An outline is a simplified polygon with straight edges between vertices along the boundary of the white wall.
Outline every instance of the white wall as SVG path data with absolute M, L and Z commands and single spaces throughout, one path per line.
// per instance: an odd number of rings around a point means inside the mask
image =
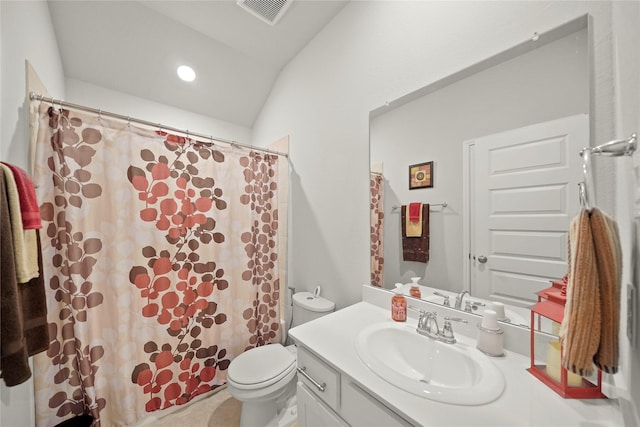
M 1 1 L 0 6 L 2 12 L 1 31 L 2 35 L 1 58 L 2 113 L 1 122 L 0 157 L 26 169 L 28 160 L 28 134 L 26 98 L 25 60 L 29 60 L 50 92 L 53 96 L 64 97 L 65 91 L 63 69 L 46 1 Z
M 202 134 L 243 143 L 249 143 L 251 132 L 249 128 L 177 108 L 158 103 L 75 79 L 66 79 L 66 96 L 65 101 L 71 102 L 119 114 L 125 115 L 180 129 L 188 130 Z
M 434 2 L 360 1 L 350 3 L 281 73 L 254 127 L 252 139 L 255 144 L 276 140 L 282 134 L 290 134 L 291 161 L 293 165 L 292 190 L 293 216 L 292 220 L 290 284 L 301 289 L 310 289 L 321 284 L 325 295 L 343 307 L 360 299 L 360 284 L 369 282 L 369 264 L 368 175 L 369 167 L 368 114 L 372 109 L 478 62 L 531 38 L 534 32 L 543 32 L 590 12 L 594 16 L 595 84 L 593 90 L 597 111 L 591 113 L 598 124 L 592 133 L 598 141 L 611 137 L 613 120 L 610 51 L 610 2 Z
M 56 96 L 64 97 L 64 77 L 61 61 L 46 1 L 21 2 L 17 1 L 1 1 L 0 6 L 1 72 L 0 159 L 14 164 L 24 169 L 28 169 L 28 133 L 26 97 L 25 60 L 29 60 L 50 92 Z M 34 425 L 33 393 L 33 382 L 30 380 L 18 386 L 9 388 L 0 383 L 0 425 L 13 427 L 30 426 Z
M 436 2 L 366 1 L 352 2 L 282 71 L 254 127 L 252 143 L 267 143 L 284 134 L 290 134 L 290 155 L 294 170 L 291 183 L 292 223 L 290 240 L 291 266 L 289 284 L 309 291 L 318 284 L 322 285 L 324 295 L 343 307 L 360 300 L 360 284 L 369 282 L 369 211 L 368 192 L 369 174 L 368 113 L 383 104 L 438 80 L 528 39 L 536 32 L 544 32 L 587 13 L 593 17 L 591 100 L 592 142 L 600 143 L 616 136 L 612 36 L 612 3 L 583 1 L 541 1 L 532 2 Z M 596 180 L 597 203 L 607 211 L 615 211 L 615 169 L 597 169 Z M 639 357 L 637 349 L 629 354 L 630 364 L 621 375 L 630 382 L 631 400 L 640 401 Z M 615 31 L 626 38 L 632 30 L 626 26 Z M 637 87 L 631 80 L 624 80 L 637 95 Z M 636 8 L 616 2 L 616 9 Z M 637 27 L 637 20 L 634 16 L 631 23 Z M 637 36 L 633 44 L 637 50 Z
M 463 183 L 463 141 L 499 132 L 576 114 L 588 113 L 588 53 L 587 30 L 585 29 L 480 72 L 371 119 L 370 132 L 371 163 L 383 162 L 385 185 L 384 275 L 386 288 L 391 288 L 395 282 L 407 283 L 412 276 L 422 277 L 421 284 L 457 292 L 462 290 L 463 280 Z M 430 259 L 428 263 L 404 262 L 402 258 L 400 210 L 392 211 L 391 207 L 418 201 L 428 203 L 448 203 L 447 208 L 433 207 L 430 217 Z M 408 165 L 434 160 L 434 188 L 408 190 Z M 576 163 L 580 159 L 574 152 Z
M 615 2 L 612 12 L 613 26 L 613 58 L 615 66 L 616 119 L 616 138 L 624 138 L 633 133 L 640 133 L 640 50 L 637 45 L 640 38 L 640 2 Z M 633 158 L 597 159 L 602 162 L 607 162 L 617 166 L 616 190 L 616 218 L 619 228 L 623 252 L 622 309 L 623 317 L 627 310 L 627 285 L 635 281 L 636 307 L 640 307 L 640 252 L 636 252 L 636 257 L 632 259 L 632 248 L 634 241 L 640 246 L 640 150 L 637 150 Z M 626 338 L 626 321 L 620 333 L 622 377 L 628 384 L 629 394 L 623 394 L 621 400 L 623 404 L 636 407 L 627 412 L 636 414 L 634 419 L 629 414 L 628 425 L 640 425 L 640 352 L 639 348 L 640 334 L 640 314 L 636 310 L 635 332 L 635 348 Z M 635 232 L 633 227 L 634 215 L 637 226 Z M 637 272 L 634 280 L 633 273 L 634 263 Z

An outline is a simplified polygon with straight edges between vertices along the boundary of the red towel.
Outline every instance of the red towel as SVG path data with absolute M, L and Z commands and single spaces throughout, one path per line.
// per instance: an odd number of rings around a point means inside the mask
M 12 170 L 20 200 L 20 208 L 22 216 L 23 228 L 25 230 L 42 228 L 39 207 L 36 197 L 34 185 L 32 181 L 25 171 L 18 167 L 4 162 L 1 162 Z
M 410 261 L 427 263 L 429 259 L 429 220 L 430 208 L 429 204 L 423 204 L 422 207 L 422 225 L 421 223 L 422 232 L 419 237 L 407 237 L 406 228 L 410 222 L 406 221 L 407 217 L 408 207 L 404 205 L 401 207 L 402 241 L 403 261 Z
M 418 222 L 419 220 L 420 215 L 420 211 L 422 207 L 422 203 L 416 202 L 409 204 L 409 220 L 412 222 Z

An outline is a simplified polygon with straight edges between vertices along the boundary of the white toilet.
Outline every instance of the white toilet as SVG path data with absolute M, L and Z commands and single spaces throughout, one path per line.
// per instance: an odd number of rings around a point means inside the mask
M 277 343 L 254 348 L 249 350 L 238 356 L 231 363 L 227 372 L 227 389 L 232 396 L 242 402 L 240 427 L 248 427 L 288 425 L 295 420 L 295 414 L 285 414 L 291 400 L 295 397 L 297 376 L 295 346 L 284 347 L 281 343 Z M 316 297 L 308 292 L 301 292 L 293 294 L 293 325 L 296 326 L 335 311 L 335 303 L 321 297 Z

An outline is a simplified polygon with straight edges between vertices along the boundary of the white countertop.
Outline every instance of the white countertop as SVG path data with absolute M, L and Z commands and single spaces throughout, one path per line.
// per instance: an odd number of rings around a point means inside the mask
M 390 311 L 366 302 L 361 302 L 292 329 L 290 333 L 298 345 L 302 345 L 348 376 L 394 411 L 412 423 L 425 426 L 542 426 L 547 427 L 590 426 L 624 426 L 617 399 L 590 399 L 586 400 L 564 399 L 526 371 L 530 363 L 528 358 L 516 353 L 507 351 L 504 358 L 490 358 L 503 373 L 506 380 L 505 390 L 498 399 L 486 405 L 474 406 L 452 405 L 433 401 L 416 396 L 392 385 L 378 376 L 361 361 L 356 352 L 355 339 L 359 332 L 367 326 L 380 322 L 391 322 Z M 456 336 L 462 345 L 469 345 L 469 351 L 477 351 L 474 340 L 457 333 Z M 407 322 L 414 325 L 418 319 L 410 317 Z

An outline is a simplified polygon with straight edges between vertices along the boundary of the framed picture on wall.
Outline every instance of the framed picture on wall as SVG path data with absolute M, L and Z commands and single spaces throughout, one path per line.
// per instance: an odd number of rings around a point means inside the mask
M 412 165 L 409 166 L 409 189 L 428 188 L 433 187 L 433 161 Z

